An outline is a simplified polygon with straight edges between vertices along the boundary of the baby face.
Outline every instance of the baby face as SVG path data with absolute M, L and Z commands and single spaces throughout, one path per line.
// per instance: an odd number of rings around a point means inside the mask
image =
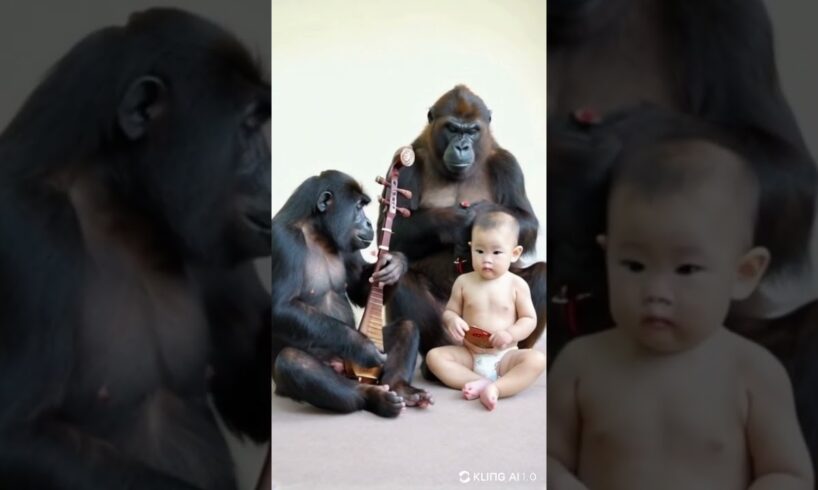
M 608 235 L 605 240 L 611 311 L 616 324 L 627 331 L 639 344 L 651 350 L 664 353 L 678 352 L 695 346 L 722 325 L 732 300 L 750 294 L 765 269 L 768 257 L 763 249 L 747 250 L 751 212 L 729 193 L 730 187 L 706 183 L 695 188 L 649 197 L 626 186 L 616 189 L 610 203 Z
M 475 226 L 472 232 L 471 251 L 473 268 L 483 279 L 490 280 L 501 276 L 509 270 L 511 263 L 516 262 L 522 253 L 522 247 L 516 244 L 516 238 L 508 226 L 504 225 L 488 230 Z

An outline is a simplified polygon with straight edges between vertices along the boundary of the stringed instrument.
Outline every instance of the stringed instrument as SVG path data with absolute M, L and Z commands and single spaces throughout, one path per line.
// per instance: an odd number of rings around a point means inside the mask
M 376 265 L 373 274 L 382 268 L 385 256 L 388 252 L 392 233 L 392 225 L 397 212 L 404 217 L 409 217 L 411 213 L 408 209 L 397 206 L 397 195 L 401 194 L 405 199 L 411 199 L 412 195 L 411 191 L 398 188 L 398 178 L 400 170 L 413 164 L 415 156 L 413 149 L 409 145 L 398 149 L 393 158 L 387 175 L 388 180 L 378 176 L 375 182 L 387 188 L 386 194 L 389 198 L 380 197 L 381 211 L 386 213 L 378 242 Z M 385 314 L 385 308 L 383 302 L 383 285 L 374 282 L 371 287 L 364 312 L 357 329 L 373 342 L 380 352 L 384 352 L 383 333 Z M 345 359 L 344 366 L 346 375 L 362 383 L 371 384 L 377 384 L 381 373 L 379 368 L 365 368 Z

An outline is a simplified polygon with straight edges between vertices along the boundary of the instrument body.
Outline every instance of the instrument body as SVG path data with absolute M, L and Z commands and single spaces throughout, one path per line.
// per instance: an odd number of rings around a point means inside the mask
M 491 333 L 475 326 L 470 326 L 468 331 L 466 332 L 465 337 L 470 343 L 478 347 L 487 349 L 494 348 L 490 340 Z
M 409 146 L 399 148 L 395 154 L 387 174 L 388 180 L 381 177 L 376 178 L 376 182 L 386 187 L 388 199 L 380 197 L 381 208 L 386 214 L 377 245 L 377 259 L 373 274 L 379 271 L 383 265 L 385 256 L 388 252 L 392 234 L 392 224 L 397 213 L 407 218 L 410 214 L 409 209 L 397 207 L 397 197 L 398 193 L 411 200 L 411 191 L 398 188 L 398 178 L 400 170 L 404 167 L 411 166 L 414 162 L 414 150 Z M 383 333 L 385 314 L 385 308 L 383 302 L 383 285 L 374 282 L 371 287 L 364 313 L 358 326 L 358 330 L 375 343 L 380 352 L 384 352 Z M 344 366 L 346 375 L 363 383 L 372 384 L 377 384 L 381 373 L 379 368 L 364 368 L 345 359 Z

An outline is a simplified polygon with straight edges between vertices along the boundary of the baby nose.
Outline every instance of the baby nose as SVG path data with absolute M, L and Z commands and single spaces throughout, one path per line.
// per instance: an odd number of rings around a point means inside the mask
M 672 290 L 670 286 L 670 281 L 660 276 L 655 276 L 650 278 L 649 278 L 645 287 L 644 296 L 645 302 L 649 304 L 658 303 L 671 304 L 673 299 Z

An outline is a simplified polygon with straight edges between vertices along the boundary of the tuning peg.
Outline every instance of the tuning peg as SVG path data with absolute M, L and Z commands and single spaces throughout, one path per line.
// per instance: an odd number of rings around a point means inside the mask
M 381 176 L 377 176 L 375 180 L 378 184 L 385 186 L 389 185 L 389 184 L 386 180 L 386 179 Z
M 412 197 L 412 192 L 408 190 L 404 189 L 397 189 L 398 193 L 400 193 L 403 197 L 407 199 L 411 199 Z
M 378 199 L 379 203 L 384 205 L 388 205 L 390 203 L 386 199 L 381 196 L 379 196 Z
M 406 208 L 400 207 L 396 207 L 397 211 L 405 218 L 407 218 L 411 216 L 411 211 L 410 211 Z

